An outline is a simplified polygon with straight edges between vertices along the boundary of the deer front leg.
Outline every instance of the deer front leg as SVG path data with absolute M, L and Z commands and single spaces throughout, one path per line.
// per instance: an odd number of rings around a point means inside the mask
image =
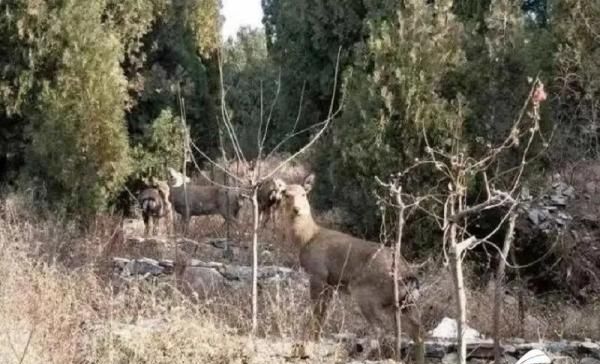
M 270 207 L 265 210 L 260 212 L 260 216 L 262 228 L 264 228 L 266 227 L 268 222 L 270 221 L 272 212 L 272 207 L 271 209 Z
M 152 231 L 153 231 L 153 235 L 156 236 L 158 235 L 158 231 L 160 219 L 158 216 L 153 216 L 152 219 L 153 226 Z
M 322 281 L 319 279 L 310 279 L 310 295 L 313 306 L 313 314 L 310 321 L 310 331 L 311 339 L 316 341 L 319 340 L 323 327 L 323 321 L 325 317 L 328 305 L 333 295 L 333 289 L 327 283 Z

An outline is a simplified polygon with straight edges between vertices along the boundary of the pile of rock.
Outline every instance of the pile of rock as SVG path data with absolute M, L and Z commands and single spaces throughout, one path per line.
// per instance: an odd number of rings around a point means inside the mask
M 573 218 L 567 211 L 568 202 L 576 198 L 575 192 L 575 188 L 561 180 L 560 175 L 553 176 L 555 181 L 551 186 L 551 190 L 536 198 L 531 195 L 528 189 L 523 189 L 521 196 L 522 204 L 522 208 L 526 215 L 530 224 L 535 228 L 540 230 L 545 233 L 549 233 L 565 227 Z
M 153 276 L 159 276 L 165 274 L 169 274 L 173 272 L 174 262 L 171 260 L 157 260 L 145 257 L 137 259 L 130 259 L 118 257 L 113 257 L 113 274 L 114 274 L 122 278 L 129 278 L 146 279 Z
M 204 284 L 213 285 L 217 283 L 231 286 L 234 285 L 249 285 L 252 280 L 252 267 L 214 262 L 207 262 L 197 259 L 191 259 L 190 263 L 182 270 L 185 279 L 191 281 L 203 281 Z M 175 262 L 169 259 L 157 260 L 145 257 L 136 259 L 130 259 L 119 257 L 113 257 L 113 274 L 124 279 L 148 279 L 152 277 L 169 275 L 174 272 Z M 257 270 L 257 275 L 258 281 L 262 284 L 266 284 L 280 282 L 295 282 L 303 285 L 307 285 L 307 278 L 305 274 L 286 267 L 274 266 L 260 266 Z

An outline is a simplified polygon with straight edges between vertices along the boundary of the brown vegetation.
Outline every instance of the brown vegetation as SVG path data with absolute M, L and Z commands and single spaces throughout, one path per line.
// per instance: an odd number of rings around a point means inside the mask
M 215 291 L 210 297 L 201 297 L 195 305 L 177 290 L 171 277 L 153 282 L 120 280 L 111 275 L 112 266 L 102 263 L 114 256 L 133 257 L 175 258 L 175 246 L 168 244 L 136 245 L 115 237 L 121 235 L 119 218 L 112 216 L 99 216 L 84 232 L 70 222 L 34 214 L 28 197 L 11 195 L 0 203 L 0 272 L 3 278 L 0 290 L 0 355 L 8 363 L 35 363 L 112 362 L 145 363 L 228 363 L 236 361 L 254 363 L 282 363 L 290 353 L 290 344 L 303 336 L 305 322 L 312 316 L 308 289 L 300 286 L 263 287 L 259 291 L 259 325 L 257 351 L 253 350 L 247 335 L 250 321 L 249 288 L 231 292 Z M 524 337 L 528 340 L 584 339 L 598 340 L 600 309 L 598 303 L 579 306 L 551 296 L 540 297 L 524 292 L 526 311 Z M 444 317 L 454 315 L 451 280 L 446 271 L 434 262 L 420 271 L 419 307 L 425 328 L 430 329 Z M 351 332 L 362 336 L 364 323 L 347 296 L 334 294 L 324 323 L 324 335 Z M 485 334 L 490 334 L 492 305 L 488 291 L 467 283 L 467 294 L 472 308 L 469 313 L 469 325 Z M 275 231 L 269 227 L 261 235 L 261 264 L 265 264 L 267 251 L 273 263 L 293 267 L 297 264 L 297 249 L 282 243 Z M 521 335 L 516 293 L 509 288 L 506 292 L 502 329 L 508 338 Z M 307 363 L 338 363 L 343 356 L 318 356 L 319 349 L 327 346 L 327 339 L 309 343 Z M 199 236 L 213 230 L 218 221 L 213 217 L 191 221 L 191 236 Z M 246 242 L 249 217 L 248 210 L 241 211 L 240 239 Z M 209 252 L 197 251 L 192 257 L 208 261 L 222 258 Z M 234 260 L 239 264 L 249 265 L 249 253 L 241 248 Z M 468 275 L 467 282 L 478 281 Z M 222 236 L 224 230 L 217 230 L 215 234 Z

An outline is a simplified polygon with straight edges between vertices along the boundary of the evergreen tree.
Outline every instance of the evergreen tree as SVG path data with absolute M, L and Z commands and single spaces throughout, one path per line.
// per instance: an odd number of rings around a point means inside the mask
M 556 124 L 560 127 L 561 132 L 556 134 L 556 150 L 555 159 L 560 161 L 579 160 L 582 156 L 596 158 L 600 157 L 600 151 L 598 119 L 600 108 L 600 3 L 592 1 L 566 0 L 557 3 L 553 11 L 551 19 L 552 26 L 558 45 L 555 55 L 555 83 L 552 90 L 555 95 L 553 112 Z
M 53 199 L 65 201 L 68 209 L 74 211 L 93 212 L 105 206 L 108 199 L 118 191 L 129 172 L 129 151 L 124 119 L 124 110 L 127 99 L 127 83 L 120 65 L 123 47 L 118 38 L 101 20 L 105 2 L 101 0 L 95 0 L 84 3 L 74 0 L 66 0 L 50 12 L 48 32 L 42 45 L 62 55 L 57 63 L 58 68 L 53 78 L 44 82 L 38 101 L 40 105 L 31 131 L 31 146 L 28 161 L 30 174 L 42 178 L 46 183 Z
M 352 225 L 366 228 L 360 233 L 375 234 L 379 229 L 380 223 L 379 218 L 364 211 L 377 211 L 374 176 L 386 177 L 390 174 L 409 166 L 424 154 L 427 145 L 424 133 L 432 145 L 437 145 L 461 134 L 463 115 L 466 111 L 460 97 L 446 98 L 442 92 L 444 76 L 460 67 L 465 61 L 461 43 L 462 25 L 450 11 L 450 1 L 437 1 L 434 7 L 420 0 L 404 1 L 404 6 L 398 7 L 396 19 L 368 21 L 371 36 L 361 49 L 355 65 L 347 72 L 345 81 L 349 96 L 342 117 L 335 121 L 329 139 L 321 146 L 320 163 L 321 188 L 334 191 L 331 200 L 349 212 Z M 413 183 L 423 188 L 428 176 L 422 176 Z

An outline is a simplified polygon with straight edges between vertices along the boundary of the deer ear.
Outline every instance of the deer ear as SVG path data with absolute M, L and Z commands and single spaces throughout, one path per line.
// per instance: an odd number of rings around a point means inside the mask
M 308 194 L 312 189 L 314 184 L 315 177 L 314 173 L 312 173 L 305 177 L 305 178 L 303 182 L 303 187 Z

